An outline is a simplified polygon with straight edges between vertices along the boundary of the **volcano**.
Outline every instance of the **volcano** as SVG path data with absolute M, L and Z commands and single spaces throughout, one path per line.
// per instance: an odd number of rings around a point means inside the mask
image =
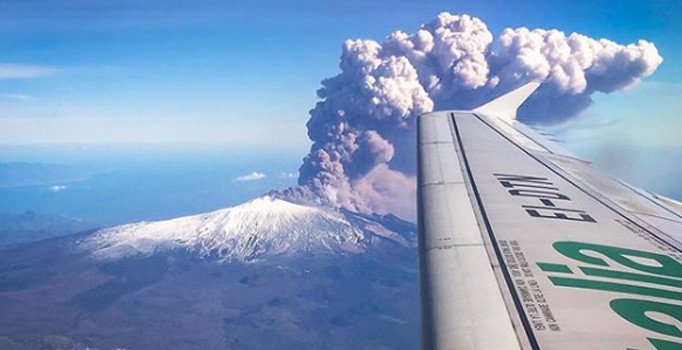
M 99 258 L 114 259 L 141 254 L 146 255 L 169 250 L 182 250 L 194 253 L 201 257 L 226 261 L 255 261 L 280 256 L 292 256 L 306 254 L 362 253 L 385 241 L 409 247 L 414 234 L 414 226 L 404 225 L 395 231 L 384 226 L 391 220 L 396 224 L 399 220 L 392 216 L 385 217 L 369 216 L 317 206 L 297 204 L 272 196 L 264 196 L 238 206 L 207 213 L 164 221 L 130 224 L 103 230 L 87 238 L 83 243 L 83 248 Z
M 64 349 L 302 349 L 410 349 L 418 347 L 418 311 L 416 226 L 391 215 L 365 215 L 329 207 L 294 202 L 275 196 L 267 195 L 235 207 L 170 220 L 129 224 L 32 243 L 0 248 L 0 308 L 4 317 L 0 318 L 0 348 L 23 349 L 45 348 Z

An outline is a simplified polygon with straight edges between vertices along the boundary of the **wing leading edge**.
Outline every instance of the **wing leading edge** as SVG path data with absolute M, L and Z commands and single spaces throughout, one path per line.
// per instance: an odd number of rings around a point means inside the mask
M 419 173 L 420 274 L 422 305 L 422 346 L 426 349 L 682 349 L 682 216 L 671 203 L 604 174 L 514 119 L 515 110 L 538 85 L 527 85 L 473 111 L 449 111 L 429 113 L 420 117 L 418 125 Z

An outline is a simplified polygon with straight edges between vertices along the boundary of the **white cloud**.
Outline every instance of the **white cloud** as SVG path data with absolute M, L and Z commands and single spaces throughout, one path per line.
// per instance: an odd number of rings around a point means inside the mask
M 293 179 L 298 177 L 298 175 L 297 173 L 289 172 L 281 172 L 279 176 L 280 179 Z
M 22 64 L 0 63 L 0 79 L 17 79 L 36 78 L 48 76 L 58 73 L 60 70 L 56 68 L 52 67 L 26 64 Z
M 256 172 L 255 171 L 245 175 L 237 177 L 232 180 L 234 182 L 238 182 L 257 181 L 265 178 L 266 176 L 264 173 Z
M 50 191 L 55 192 L 59 192 L 66 189 L 68 187 L 64 185 L 55 185 L 50 187 Z
M 33 98 L 29 95 L 23 94 L 2 94 L 1 96 L 6 99 L 9 99 L 19 101 L 28 101 L 32 99 Z

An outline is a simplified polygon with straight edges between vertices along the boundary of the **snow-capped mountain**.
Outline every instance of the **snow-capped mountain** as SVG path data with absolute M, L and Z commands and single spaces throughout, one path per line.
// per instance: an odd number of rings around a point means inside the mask
M 0 246 L 0 343 L 0 349 L 181 349 L 185 350 L 230 349 L 413 349 L 418 347 L 418 309 L 417 256 L 414 241 L 417 226 L 391 215 L 364 215 L 324 206 L 295 203 L 270 194 L 235 207 L 165 221 L 136 223 L 13 246 Z
M 136 255 L 150 255 L 157 252 L 172 250 L 186 250 L 204 257 L 227 261 L 254 261 L 271 256 L 325 253 L 361 253 L 382 242 L 390 242 L 407 247 L 412 245 L 413 230 L 394 231 L 386 227 L 386 221 L 399 221 L 396 217 L 367 216 L 327 207 L 294 203 L 269 194 L 238 206 L 201 214 L 163 221 L 134 223 L 101 230 L 81 241 L 80 247 L 90 252 L 95 257 L 103 259 L 115 259 Z

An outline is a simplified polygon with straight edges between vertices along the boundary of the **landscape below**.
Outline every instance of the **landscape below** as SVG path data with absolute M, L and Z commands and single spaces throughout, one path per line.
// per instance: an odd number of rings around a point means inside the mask
M 409 349 L 418 347 L 419 331 L 416 243 L 416 226 L 391 215 L 362 215 L 332 208 L 290 202 L 276 197 L 264 196 L 235 207 L 165 221 L 136 223 L 3 248 L 0 252 L 0 306 L 4 317 L 0 318 L 0 349 L 65 348 L 184 349 L 247 348 Z

